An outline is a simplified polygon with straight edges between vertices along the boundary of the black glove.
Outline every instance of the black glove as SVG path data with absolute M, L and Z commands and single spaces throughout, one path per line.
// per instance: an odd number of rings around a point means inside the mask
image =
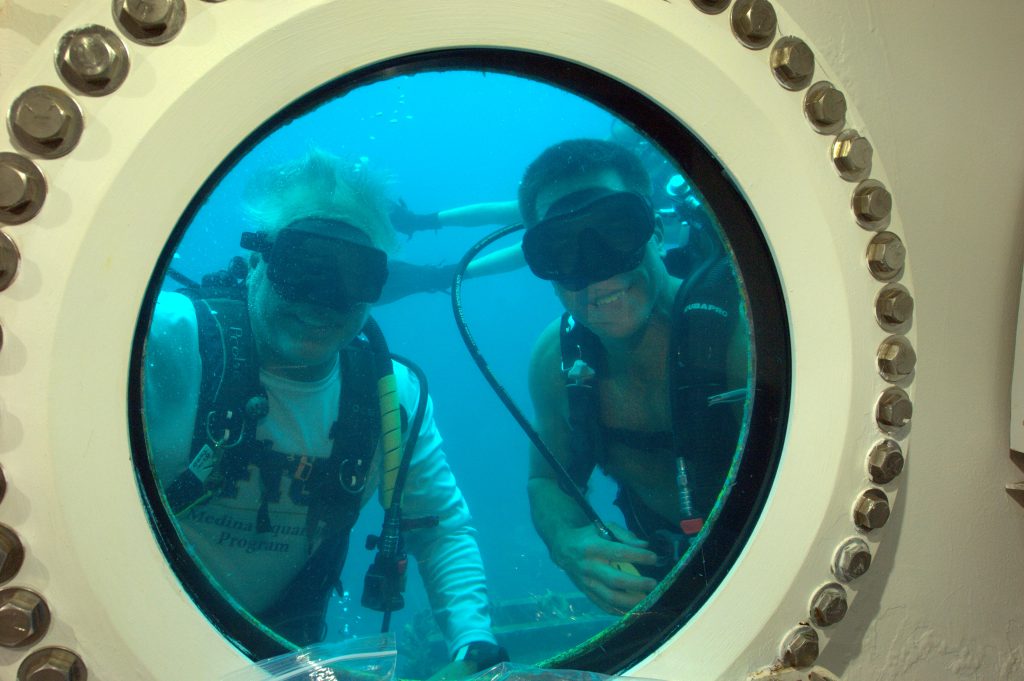
M 419 214 L 411 211 L 403 200 L 399 200 L 393 204 L 390 214 L 390 219 L 396 231 L 403 233 L 411 239 L 414 233 L 418 231 L 441 229 L 441 226 L 438 213 Z
M 461 647 L 454 656 L 453 661 L 459 661 L 463 660 L 476 666 L 476 671 L 482 671 L 503 662 L 509 661 L 509 656 L 504 648 L 496 644 L 483 641 L 475 641 Z

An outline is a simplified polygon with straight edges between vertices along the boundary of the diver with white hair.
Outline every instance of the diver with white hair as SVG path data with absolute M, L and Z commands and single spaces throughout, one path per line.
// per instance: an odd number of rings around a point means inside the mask
M 391 612 L 402 606 L 406 551 L 413 555 L 453 661 L 440 676 L 463 676 L 508 658 L 492 634 L 484 572 L 467 505 L 447 462 L 421 375 L 389 357 L 381 335 L 369 315 L 388 277 L 388 255 L 396 242 L 381 184 L 329 154 L 313 150 L 303 158 L 259 170 L 248 184 L 244 201 L 254 229 L 241 235 L 241 246 L 252 252 L 242 285 L 213 292 L 207 289 L 159 294 L 145 350 L 143 411 L 149 450 L 159 484 L 189 554 L 236 610 L 290 644 L 301 647 L 324 639 L 326 606 L 348 555 L 350 532 L 362 509 L 377 494 L 386 510 L 382 535 L 370 539 L 378 553 L 365 581 L 362 605 L 384 613 L 386 628 Z

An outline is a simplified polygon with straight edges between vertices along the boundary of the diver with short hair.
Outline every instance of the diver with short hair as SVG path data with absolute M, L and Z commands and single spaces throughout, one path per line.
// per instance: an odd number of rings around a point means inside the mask
M 604 536 L 568 492 L 555 469 L 531 447 L 528 490 L 534 524 L 554 560 L 592 601 L 609 612 L 622 612 L 638 604 L 664 577 L 700 531 L 723 485 L 739 435 L 736 402 L 745 399 L 746 360 L 737 283 L 727 257 L 706 248 L 684 279 L 670 274 L 662 257 L 663 226 L 651 202 L 651 180 L 641 161 L 627 149 L 605 140 L 577 139 L 550 146 L 526 169 L 519 191 L 519 206 L 526 228 L 521 248 L 533 274 L 550 282 L 566 313 L 546 327 L 535 344 L 528 375 L 538 433 L 577 486 L 583 489 L 598 466 L 618 484 L 617 503 L 628 527 L 611 526 L 613 536 Z M 697 230 L 690 238 L 713 244 L 714 238 Z

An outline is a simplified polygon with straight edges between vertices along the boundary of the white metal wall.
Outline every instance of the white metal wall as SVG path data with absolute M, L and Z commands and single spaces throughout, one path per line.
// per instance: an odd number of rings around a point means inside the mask
M 76 424 L 62 416 L 83 393 L 76 381 L 123 382 L 129 335 L 113 338 L 111 354 L 81 368 L 62 352 L 66 337 L 96 322 L 80 284 L 119 276 L 139 289 L 123 293 L 136 306 L 147 269 L 123 261 L 154 254 L 165 236 L 144 234 L 129 248 L 96 218 L 114 216 L 126 226 L 152 208 L 171 215 L 204 175 L 139 204 L 119 195 L 128 175 L 157 178 L 167 171 L 138 142 L 189 131 L 209 152 L 191 160 L 204 173 L 268 109 L 222 118 L 205 111 L 201 129 L 178 120 L 232 81 L 203 82 L 202 70 L 217 67 L 225 78 L 261 68 L 276 88 L 296 88 L 274 49 L 247 39 L 280 26 L 279 39 L 317 30 L 313 19 L 288 21 L 293 14 L 335 18 L 325 26 L 343 35 L 347 25 L 378 31 L 379 39 L 363 38 L 357 59 L 438 44 L 512 44 L 569 55 L 623 77 L 687 117 L 723 158 L 747 191 L 777 253 L 794 320 L 796 379 L 794 428 L 778 485 L 759 535 L 720 594 L 693 623 L 637 672 L 665 679 L 738 679 L 773 660 L 780 636 L 800 618 L 801 604 L 824 577 L 820 556 L 830 555 L 852 498 L 844 492 L 849 462 L 877 436 L 866 427 L 871 406 L 857 396 L 871 391 L 872 357 L 857 348 L 872 344 L 870 280 L 843 259 L 866 235 L 842 231 L 839 198 L 850 190 L 829 173 L 823 138 L 796 129 L 800 98 L 782 99 L 767 72 L 766 55 L 741 49 L 723 33 L 723 18 L 700 15 L 687 0 L 667 3 L 628 1 L 392 3 L 228 0 L 216 5 L 189 0 L 190 23 L 176 42 L 161 48 L 132 47 L 135 70 L 120 94 L 85 103 L 89 139 L 66 161 L 40 163 L 55 188 L 38 224 L 12 228 L 25 260 L 16 286 L 0 296 L 5 345 L 0 355 L 0 459 L 12 487 L 0 508 L 0 520 L 21 532 L 30 556 L 24 578 L 53 600 L 55 624 L 48 639 L 83 653 L 94 679 L 206 679 L 240 662 L 192 610 L 170 574 L 150 576 L 141 594 L 131 585 L 161 560 L 139 512 L 113 518 L 114 532 L 133 538 L 134 565 L 105 564 L 125 550 L 92 551 L 107 538 L 88 517 L 95 495 L 78 498 L 82 483 L 105 484 L 105 504 L 130 503 L 134 492 L 126 466 L 99 474 L 67 454 L 87 436 L 117 444 L 123 414 Z M 1022 263 L 1024 173 L 1024 95 L 1017 70 L 1024 59 L 1024 4 L 1009 0 L 980 3 L 918 0 L 776 0 L 781 33 L 800 36 L 815 50 L 821 73 L 847 93 L 852 124 L 875 145 L 876 162 L 894 197 L 914 276 L 916 369 L 912 447 L 891 518 L 845 620 L 830 629 L 820 663 L 849 681 L 1020 678 L 1024 673 L 1024 585 L 1024 509 L 1005 493 L 1004 484 L 1024 477 L 1008 458 L 1010 376 Z M 0 0 L 0 105 L 5 109 L 22 89 L 41 80 L 62 31 L 83 23 L 110 23 L 107 0 Z M 820 435 L 844 442 L 834 460 L 819 461 L 802 443 Z M 329 78 L 334 54 L 327 48 L 306 67 Z M 671 85 L 697 83 L 707 103 L 695 103 Z M 579 34 L 615 27 L 622 36 L 587 42 Z M 23 652 L 0 651 L 0 670 L 15 669 Z M 788 543 L 777 527 L 790 520 L 806 529 Z M 96 163 L 105 157 L 126 165 L 96 177 Z M 162 115 L 131 118 L 156 99 Z M 77 197 L 82 185 L 96 181 L 87 206 Z M 88 246 L 109 237 L 111 247 L 102 257 Z M 38 377 L 34 395 L 19 380 Z M 808 297 L 811 286 L 832 305 Z M 254 104 L 281 104 L 269 94 Z M 623 44 L 638 32 L 650 40 Z

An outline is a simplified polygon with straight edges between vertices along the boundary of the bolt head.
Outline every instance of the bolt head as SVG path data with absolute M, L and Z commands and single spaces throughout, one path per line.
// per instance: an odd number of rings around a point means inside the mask
M 0 210 L 12 212 L 24 207 L 30 196 L 30 179 L 27 174 L 19 168 L 6 164 L 0 163 Z
M 873 240 L 868 249 L 868 258 L 874 270 L 884 274 L 896 273 L 904 268 L 906 256 L 906 250 L 901 240 L 890 236 Z
M 844 94 L 840 91 L 833 87 L 825 87 L 817 91 L 809 100 L 809 110 L 813 120 L 821 125 L 833 125 L 845 119 L 847 104 Z
M 79 656 L 69 650 L 58 648 L 44 648 L 34 652 L 24 660 L 18 670 L 18 681 L 84 681 L 87 677 L 87 670 Z
M 127 15 L 141 26 L 149 28 L 155 28 L 162 25 L 166 25 L 173 9 L 173 0 L 124 0 L 123 10 Z
M 885 525 L 890 515 L 890 509 L 887 497 L 878 490 L 871 490 L 859 496 L 854 509 L 854 522 L 860 528 L 866 531 L 878 529 Z
M 890 216 L 892 208 L 892 196 L 884 187 L 872 186 L 861 192 L 857 192 L 854 197 L 853 206 L 856 215 L 863 220 L 871 222 L 878 222 Z
M 0 525 L 0 582 L 7 582 L 14 577 L 20 569 L 24 560 L 24 548 L 18 536 L 8 527 Z
M 911 345 L 903 337 L 893 337 L 883 342 L 878 351 L 878 363 L 879 371 L 886 380 L 894 381 L 909 377 L 913 373 L 916 363 L 916 355 Z
M 20 260 L 20 254 L 16 245 L 12 239 L 5 232 L 0 232 L 0 291 L 6 290 L 14 280 L 18 272 Z
M 877 410 L 877 419 L 880 425 L 893 429 L 898 429 L 907 425 L 913 417 L 913 405 L 906 393 L 897 389 L 890 389 L 885 392 L 879 400 Z
M 837 552 L 833 565 L 833 571 L 837 578 L 845 582 L 851 581 L 865 574 L 870 567 L 872 557 L 869 548 L 865 542 L 857 537 L 844 543 Z
M 774 62 L 774 66 L 783 78 L 790 81 L 798 81 L 808 79 L 813 75 L 815 62 L 813 53 L 809 47 L 801 41 L 787 43 L 780 48 Z
M 766 0 L 752 0 L 736 14 L 736 20 L 737 30 L 753 39 L 763 39 L 770 38 L 774 33 L 777 23 L 776 13 L 771 3 Z
M 700 10 L 709 14 L 718 14 L 725 10 L 731 0 L 692 0 L 694 5 Z
M 33 139 L 41 142 L 61 139 L 68 130 L 72 116 L 68 110 L 47 91 L 33 90 L 28 92 L 22 97 L 13 114 L 12 124 Z
M 845 592 L 838 584 L 824 586 L 812 599 L 811 616 L 819 626 L 830 626 L 837 623 L 843 619 L 847 612 L 848 605 Z
M 901 289 L 887 289 L 880 294 L 877 303 L 877 314 L 884 322 L 894 325 L 901 325 L 911 320 L 914 308 L 914 299 L 908 291 Z
M 29 645 L 44 635 L 49 623 L 49 614 L 47 606 L 39 595 L 24 589 L 7 589 L 0 596 L 0 646 L 9 647 L 18 647 Z
M 71 71 L 89 79 L 96 79 L 100 78 L 109 71 L 117 57 L 117 53 L 113 46 L 108 43 L 101 34 L 95 33 L 81 32 L 73 37 L 62 54 L 62 60 Z
M 166 43 L 173 39 L 180 33 L 186 17 L 187 9 L 184 0 L 114 0 L 116 4 L 114 15 L 116 23 L 125 35 L 136 42 L 147 45 L 157 45 Z
M 859 136 L 854 136 L 838 140 L 834 149 L 834 157 L 836 165 L 843 171 L 851 173 L 859 173 L 870 169 L 873 152 L 872 146 L 866 138 Z
M 899 476 L 903 469 L 904 463 L 904 458 L 901 448 L 895 441 L 887 439 L 877 444 L 870 452 L 868 458 L 868 470 L 870 479 L 877 484 L 886 484 Z
M 786 638 L 783 644 L 783 651 L 782 660 L 785 665 L 796 668 L 808 667 L 816 661 L 819 654 L 819 640 L 817 632 L 809 626 L 801 626 L 791 632 Z

